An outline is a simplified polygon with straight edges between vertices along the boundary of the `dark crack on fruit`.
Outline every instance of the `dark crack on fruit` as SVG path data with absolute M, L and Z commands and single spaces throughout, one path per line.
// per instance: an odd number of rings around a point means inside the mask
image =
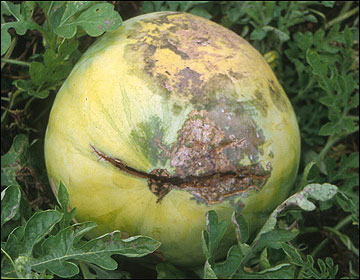
M 208 204 L 220 203 L 227 198 L 252 189 L 259 191 L 266 182 L 271 172 L 271 165 L 268 163 L 266 170 L 258 163 L 238 168 L 234 171 L 216 172 L 209 172 L 199 175 L 189 175 L 185 177 L 173 176 L 165 169 L 155 169 L 149 173 L 144 172 L 128 166 L 120 159 L 109 156 L 102 152 L 92 145 L 90 145 L 93 150 L 100 160 L 104 160 L 120 170 L 121 171 L 134 176 L 146 179 L 150 190 L 154 195 L 158 196 L 157 202 L 159 202 L 173 189 L 179 189 L 187 191 L 192 194 L 197 198 L 204 201 Z

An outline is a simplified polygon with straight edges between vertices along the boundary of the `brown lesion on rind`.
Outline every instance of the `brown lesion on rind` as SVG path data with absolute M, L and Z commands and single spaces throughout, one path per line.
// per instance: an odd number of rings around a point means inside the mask
M 178 132 L 178 137 L 172 146 L 164 145 L 163 137 L 145 138 L 153 143 L 151 152 L 159 158 L 170 165 L 170 170 L 157 168 L 148 173 L 140 171 L 126 165 L 119 159 L 108 156 L 93 147 L 94 152 L 102 159 L 113 165 L 123 172 L 146 179 L 150 190 L 161 201 L 173 188 L 187 191 L 200 201 L 210 204 L 218 203 L 229 198 L 233 198 L 240 193 L 246 193 L 251 189 L 258 191 L 263 187 L 271 173 L 270 163 L 263 165 L 259 163 L 259 155 L 263 154 L 264 136 L 262 130 L 258 129 L 248 110 L 258 106 L 265 107 L 266 103 L 252 104 L 248 106 L 238 101 L 237 82 L 248 75 L 243 66 L 235 63 L 223 64 L 224 60 L 231 61 L 241 53 L 251 59 L 250 54 L 242 49 L 241 44 L 249 44 L 239 36 L 223 27 L 192 15 L 177 13 L 167 13 L 148 20 L 143 19 L 128 29 L 125 35 L 129 41 L 125 48 L 124 59 L 135 68 L 132 74 L 149 78 L 149 86 L 155 84 L 164 90 L 155 90 L 167 96 L 176 94 L 180 101 L 178 107 L 174 106 L 172 110 L 178 112 L 188 102 L 195 108 Z M 274 83 L 270 83 L 270 93 L 281 109 L 284 105 L 281 93 Z M 173 63 L 166 57 L 171 57 L 177 61 Z M 138 71 L 140 66 L 144 71 Z M 158 149 L 163 151 L 158 154 Z
M 241 157 L 241 147 L 245 146 L 246 138 L 238 139 L 234 136 L 231 137 L 218 127 L 215 121 L 211 119 L 209 113 L 204 110 L 199 111 L 195 110 L 189 114 L 189 118 L 178 133 L 179 136 L 175 145 L 173 146 L 171 156 L 171 166 L 176 167 L 176 175 L 182 177 L 193 175 L 198 176 L 202 174 L 208 174 L 212 172 L 223 173 L 234 170 L 237 167 L 232 164 L 231 156 L 238 159 Z M 229 157 L 224 156 L 229 151 Z
M 141 178 L 146 179 L 151 192 L 158 197 L 157 202 L 161 201 L 171 190 L 177 189 L 189 192 L 199 201 L 211 204 L 219 203 L 240 193 L 246 193 L 251 190 L 258 191 L 264 186 L 271 173 L 271 166 L 269 162 L 264 168 L 257 160 L 261 151 L 260 147 L 264 141 L 264 137 L 253 121 L 244 114 L 240 117 L 235 115 L 225 104 L 219 104 L 219 106 L 210 111 L 202 110 L 195 110 L 189 114 L 188 119 L 178 133 L 178 138 L 169 151 L 167 147 L 165 151 L 170 160 L 170 164 L 176 170 L 172 176 L 166 169 L 157 168 L 147 173 L 128 166 L 121 160 L 107 155 L 91 145 L 94 152 L 99 158 L 111 164 L 123 172 Z M 251 163 L 247 165 L 241 165 L 240 161 L 247 156 Z M 163 145 L 158 143 L 159 148 Z
M 176 74 L 174 75 L 176 78 L 175 88 L 180 92 L 184 92 L 190 89 L 193 94 L 199 93 L 201 86 L 203 82 L 201 79 L 201 74 L 193 70 L 188 67 L 186 67 L 180 71 Z
M 271 167 L 269 164 L 266 170 L 259 164 L 255 164 L 237 169 L 236 171 L 232 171 L 217 173 L 211 173 L 198 176 L 191 175 L 186 177 L 171 176 L 167 170 L 161 169 L 156 169 L 149 173 L 143 172 L 127 166 L 120 159 L 109 156 L 99 150 L 95 147 L 91 145 L 93 150 L 101 160 L 105 160 L 117 168 L 121 171 L 134 176 L 146 179 L 150 190 L 154 195 L 158 196 L 157 202 L 159 202 L 173 189 L 178 189 L 187 191 L 192 194 L 197 198 L 209 204 L 214 204 L 219 203 L 230 197 L 253 189 L 258 192 L 265 183 L 271 172 Z
M 149 177 L 147 181 L 150 191 L 157 196 L 158 196 L 158 198 L 157 202 L 160 202 L 165 195 L 169 193 L 174 186 L 170 181 L 171 175 L 167 170 L 163 169 L 155 169 L 150 173 L 151 177 Z
M 244 114 L 242 116 L 238 116 L 232 112 L 228 106 L 221 103 L 210 111 L 203 110 L 190 112 L 188 119 L 178 133 L 179 137 L 172 149 L 171 158 L 171 166 L 175 167 L 175 176 L 181 178 L 186 178 L 193 177 L 192 183 L 183 184 L 180 188 L 186 190 L 195 196 L 204 200 L 210 204 L 220 202 L 227 198 L 246 191 L 253 189 L 257 191 L 262 187 L 270 175 L 271 169 L 270 165 L 265 169 L 257 162 L 258 154 L 262 152 L 260 147 L 264 142 L 264 137 L 261 130 L 257 130 L 254 122 Z M 244 166 L 239 162 L 247 156 L 252 164 Z
M 199 199 L 204 201 L 208 204 L 214 204 L 219 203 L 230 197 L 252 190 L 259 191 L 265 183 L 271 172 L 270 164 L 267 169 L 263 169 L 260 164 L 254 164 L 249 166 L 245 166 L 237 169 L 237 171 L 214 174 L 206 176 L 199 176 L 190 181 L 178 186 L 174 186 L 174 188 L 186 190 Z

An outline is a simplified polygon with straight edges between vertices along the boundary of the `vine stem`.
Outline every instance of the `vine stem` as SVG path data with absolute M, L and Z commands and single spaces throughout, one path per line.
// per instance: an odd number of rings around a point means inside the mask
M 17 42 L 17 37 L 14 37 L 11 42 L 10 46 L 4 57 L 6 59 L 8 59 L 11 55 L 12 54 Z M 1 70 L 3 69 L 6 63 L 7 62 L 2 62 L 1 65 Z
M 13 59 L 5 58 L 1 58 L 1 62 L 3 63 L 7 63 L 14 64 L 22 66 L 30 67 L 31 63 L 27 62 L 25 62 Z
M 342 138 L 341 136 L 331 135 L 328 139 L 325 145 L 319 154 L 318 153 L 317 161 L 320 162 L 325 156 L 334 144 Z
M 332 25 L 334 25 L 350 17 L 359 12 L 359 6 L 335 18 L 329 22 L 325 25 L 325 29 L 329 29 Z
M 323 240 L 318 244 L 312 252 L 311 255 L 314 259 L 316 256 L 329 241 L 328 237 Z M 334 228 L 335 230 L 339 230 L 350 222 L 351 222 L 352 218 L 352 215 L 349 215 L 344 219 L 339 222 Z M 319 229 L 317 230 L 316 231 L 314 227 L 311 227 L 307 233 L 309 233 L 319 231 Z M 302 267 L 299 272 L 298 275 L 301 275 L 305 268 L 303 267 Z
M 311 254 L 312 257 L 315 257 L 329 241 L 328 237 L 327 239 L 326 237 L 322 242 L 317 245 Z M 338 231 L 339 230 L 346 225 L 352 221 L 352 215 L 349 215 L 344 219 L 339 222 L 334 228 L 334 229 Z
M 89 269 L 85 264 L 83 261 L 79 261 L 80 268 L 82 272 L 84 279 L 90 279 L 94 278 L 91 276 L 93 276 Z
M 9 254 L 2 248 L 1 249 L 1 250 L 8 258 L 11 262 L 15 270 L 16 270 L 14 262 Z M 1 278 L 3 278 L 2 276 Z
M 8 109 L 4 111 L 1 117 L 1 124 L 2 126 L 7 115 L 8 111 L 9 110 L 12 108 L 14 101 L 17 95 L 20 94 L 21 90 L 17 90 L 17 91 L 11 94 L 10 99 L 10 103 Z

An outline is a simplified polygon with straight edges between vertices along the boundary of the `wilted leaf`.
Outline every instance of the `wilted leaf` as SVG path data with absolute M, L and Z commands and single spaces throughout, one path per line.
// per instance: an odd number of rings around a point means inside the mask
M 217 277 L 215 273 L 212 268 L 212 267 L 208 260 L 206 260 L 204 267 L 204 277 L 202 278 L 207 279 L 217 279 Z
M 269 217 L 254 240 L 253 244 L 257 243 L 263 235 L 273 230 L 274 230 L 277 220 L 278 215 L 288 207 L 291 206 L 297 206 L 306 211 L 313 211 L 316 207 L 309 199 L 313 199 L 317 200 L 324 201 L 331 199 L 337 192 L 337 187 L 330 184 L 326 183 L 324 184 L 312 184 L 308 185 L 301 191 L 293 195 L 287 199 L 274 210 Z
M 21 170 L 23 166 L 27 163 L 28 159 L 28 154 L 29 144 L 27 136 L 23 134 L 19 134 L 14 137 L 13 143 L 9 150 L 5 155 L 1 156 L 1 185 L 4 186 L 14 185 L 18 185 L 16 178 L 17 172 Z
M 1 193 L 1 227 L 8 221 L 14 219 L 16 219 L 15 220 L 19 218 L 19 214 L 21 197 L 21 193 L 20 189 L 18 185 L 12 185 L 4 189 Z
M 213 210 L 212 210 L 206 213 L 206 221 L 207 231 L 203 231 L 203 246 L 204 252 L 207 258 L 208 259 L 212 260 L 214 253 L 225 233 L 227 228 L 227 223 L 225 220 L 219 223 L 218 221 L 218 217 L 215 211 Z
M 236 231 L 239 244 L 240 243 L 246 243 L 249 237 L 249 232 L 248 223 L 246 219 L 241 215 L 241 213 L 234 212 L 232 216 L 232 220 L 235 226 Z

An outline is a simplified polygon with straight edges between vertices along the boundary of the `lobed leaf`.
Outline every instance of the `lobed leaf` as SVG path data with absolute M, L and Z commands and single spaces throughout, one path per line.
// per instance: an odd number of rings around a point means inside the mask
M 329 182 L 336 182 L 340 180 L 346 180 L 354 178 L 358 178 L 358 174 L 355 172 L 350 170 L 360 167 L 359 166 L 359 152 L 355 152 L 347 156 L 344 153 L 341 157 L 339 165 L 339 167 L 335 172 L 335 166 L 333 165 L 327 165 L 328 176 Z
M 333 260 L 327 257 L 324 261 L 318 258 L 318 264 L 319 270 L 314 267 L 314 258 L 310 255 L 306 255 L 305 261 L 303 258 L 295 247 L 289 244 L 283 243 L 282 248 L 283 250 L 289 258 L 292 264 L 299 266 L 303 268 L 299 276 L 299 278 L 329 279 L 335 279 L 338 271 L 338 265 L 334 266 Z
M 114 10 L 114 6 L 110 3 L 106 3 L 96 4 L 89 7 L 91 1 L 85 1 L 83 2 L 73 3 L 67 4 L 63 15 L 58 25 L 54 28 L 54 32 L 58 35 L 65 38 L 69 39 L 75 36 L 78 26 L 84 29 L 87 34 L 91 36 L 98 36 L 104 33 L 104 32 L 117 29 L 121 24 L 122 20 L 119 14 Z M 81 5 L 87 5 L 81 9 L 82 13 L 77 17 L 72 16 L 78 12 Z
M 230 249 L 227 254 L 226 260 L 224 262 L 220 263 L 216 263 L 216 265 L 214 265 L 214 272 L 218 278 L 224 279 L 231 278 L 241 266 L 241 262 L 244 258 L 246 253 L 244 253 L 239 245 L 233 245 Z
M 7 30 L 13 27 L 18 35 L 24 35 L 27 30 L 31 30 L 36 29 L 40 30 L 41 28 L 37 23 L 31 20 L 32 12 L 34 8 L 34 3 L 31 1 L 27 1 L 20 4 L 15 4 L 9 1 L 1 1 L 1 7 L 2 13 L 13 16 L 16 20 L 12 22 L 1 22 L 1 55 L 4 55 L 8 49 L 11 43 L 11 37 Z
M 321 59 L 317 52 L 308 49 L 306 53 L 306 57 L 307 61 L 311 66 L 313 68 L 313 72 L 318 75 L 322 76 L 326 76 L 327 74 L 327 64 L 324 63 Z
M 81 240 L 84 235 L 97 226 L 95 222 L 88 222 L 66 226 L 75 212 L 73 210 L 68 213 L 69 201 L 69 196 L 64 186 L 60 184 L 58 195 L 58 199 L 62 213 L 56 210 L 49 210 L 36 212 L 25 224 L 14 229 L 9 235 L 3 247 L 4 251 L 12 258 L 22 262 L 15 270 L 17 275 L 37 275 L 34 270 L 41 275 L 46 277 L 48 271 L 61 277 L 68 278 L 80 273 L 77 264 L 80 261 L 90 263 L 105 270 L 114 270 L 117 266 L 117 262 L 110 257 L 114 254 L 119 254 L 128 257 L 141 257 L 153 252 L 160 246 L 159 242 L 149 237 L 137 236 L 131 237 L 127 239 L 121 239 L 121 235 L 119 231 L 112 232 L 86 242 Z M 4 264 L 5 270 L 4 274 L 11 277 L 13 272 L 10 263 L 7 259 Z M 2 211 L 2 216 L 11 216 L 9 207 L 19 202 L 19 198 L 5 206 L 7 211 Z M 8 192 L 13 188 L 8 188 L 2 194 L 3 199 L 8 198 Z M 53 230 L 56 224 L 60 224 L 60 229 L 55 235 Z M 36 244 L 40 245 L 35 250 Z M 63 218 L 68 217 L 66 222 Z M 52 232 L 53 234 L 47 237 Z
M 48 238 L 42 245 L 43 256 L 33 259 L 31 263 L 32 268 L 39 272 L 43 272 L 47 268 L 53 273 L 61 277 L 67 278 L 78 274 L 79 270 L 74 261 L 82 261 L 91 263 L 107 270 L 113 270 L 117 268 L 117 262 L 111 258 L 111 255 L 118 254 L 129 257 L 141 257 L 153 252 L 160 246 L 160 243 L 148 237 L 137 236 L 122 240 L 120 232 L 116 231 L 104 235 L 89 241 L 80 246 L 76 246 L 81 237 L 87 232 L 97 225 L 92 222 L 86 222 L 88 223 L 76 224 L 62 230 L 57 234 Z
M 56 223 L 60 221 L 63 215 L 55 210 L 47 210 L 45 211 L 40 211 L 35 213 L 27 222 L 24 229 L 23 242 L 22 240 L 23 246 L 23 254 L 30 256 L 34 246 L 44 238 L 52 230 Z

